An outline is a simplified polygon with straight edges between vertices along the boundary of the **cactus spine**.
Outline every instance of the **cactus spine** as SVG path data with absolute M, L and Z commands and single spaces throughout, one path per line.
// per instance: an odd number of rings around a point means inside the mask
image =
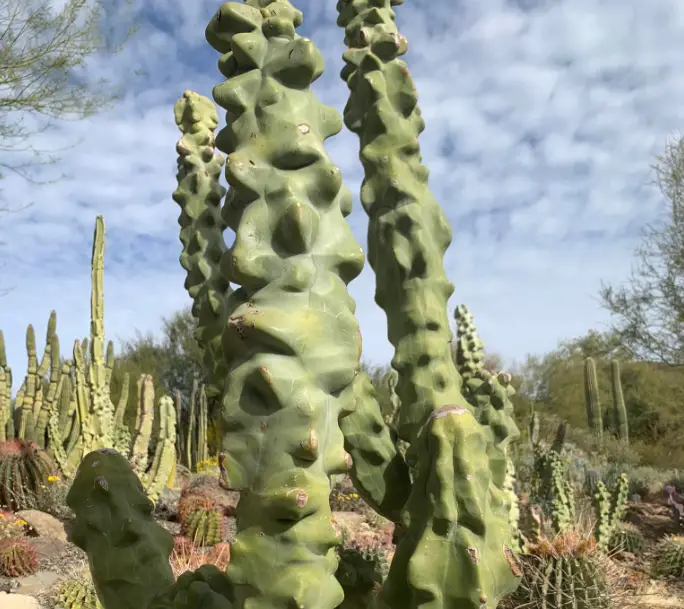
M 591 357 L 586 357 L 584 364 L 585 396 L 585 401 L 589 428 L 593 431 L 599 444 L 603 442 L 603 425 L 602 414 L 599 396 L 599 392 L 595 362 Z
M 629 444 L 629 434 L 628 417 L 622 387 L 620 376 L 620 365 L 618 360 L 612 360 L 611 365 L 612 395 L 613 405 L 613 417 L 618 439 L 625 444 Z

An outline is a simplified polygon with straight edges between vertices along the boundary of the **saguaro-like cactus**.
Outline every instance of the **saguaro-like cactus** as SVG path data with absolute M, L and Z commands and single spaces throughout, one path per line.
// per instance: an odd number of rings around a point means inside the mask
M 585 401 L 589 428 L 593 431 L 598 442 L 601 443 L 603 439 L 603 425 L 602 412 L 600 403 L 599 392 L 595 362 L 592 358 L 587 357 L 584 363 Z
M 618 360 L 612 360 L 611 365 L 612 397 L 613 405 L 613 413 L 614 423 L 618 439 L 625 444 L 629 444 L 629 434 L 628 417 L 622 387 L 620 376 L 620 365 Z

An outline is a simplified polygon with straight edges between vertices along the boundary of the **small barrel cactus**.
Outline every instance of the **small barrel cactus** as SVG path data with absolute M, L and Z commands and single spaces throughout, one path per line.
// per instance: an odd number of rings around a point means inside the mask
M 193 492 L 188 493 L 182 492 L 179 500 L 177 513 L 178 519 L 181 523 L 186 522 L 195 511 L 200 510 L 208 510 L 217 507 L 217 502 L 212 498 L 204 494 Z
M 198 546 L 212 546 L 222 541 L 224 530 L 224 520 L 221 511 L 217 508 L 209 509 L 196 509 L 182 524 L 182 534 L 192 540 L 193 543 Z
M 4 507 L 14 511 L 36 508 L 49 476 L 56 473 L 56 466 L 48 454 L 34 443 L 26 440 L 18 439 L 0 442 L 0 508 Z
M 645 539 L 643 534 L 634 524 L 624 522 L 618 524 L 610 540 L 608 547 L 611 552 L 625 552 L 637 555 L 643 551 L 645 544 Z
M 38 569 L 38 559 L 36 549 L 27 539 L 19 537 L 13 537 L 6 539 L 0 540 L 0 575 L 7 577 L 21 577 L 34 574 Z
M 684 577 L 684 536 L 667 536 L 660 541 L 656 547 L 654 554 L 653 569 L 654 575 L 662 578 L 673 577 L 679 578 Z
M 569 607 L 599 609 L 606 609 L 612 606 L 602 561 L 604 557 L 597 551 L 597 543 L 593 536 L 582 535 L 572 528 L 549 539 L 543 538 L 526 546 L 526 554 L 522 556 L 523 576 L 520 587 L 503 603 L 503 607 L 519 607 L 551 609 L 565 609 Z
M 93 583 L 88 573 L 84 579 L 70 579 L 63 582 L 60 586 L 57 593 L 56 605 L 58 609 L 103 609 L 103 606 L 98 597 Z

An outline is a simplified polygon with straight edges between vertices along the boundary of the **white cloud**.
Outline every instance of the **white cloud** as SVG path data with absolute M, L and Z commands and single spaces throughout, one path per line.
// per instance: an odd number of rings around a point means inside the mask
M 601 281 L 620 282 L 627 277 L 641 227 L 662 213 L 664 203 L 652 185 L 649 166 L 669 135 L 682 128 L 684 5 L 678 0 L 483 0 L 476 2 L 414 0 L 397 8 L 398 24 L 411 43 L 407 59 L 420 93 L 420 104 L 428 127 L 420 139 L 425 161 L 431 172 L 431 186 L 452 224 L 455 238 L 446 258 L 447 273 L 457 287 L 450 307 L 462 302 L 470 306 L 487 346 L 510 359 L 553 348 L 558 340 L 602 327 L 608 319 L 595 298 Z M 57 309 L 59 332 L 66 355 L 72 340 L 88 333 L 89 256 L 95 215 L 104 214 L 108 232 L 106 279 L 106 326 L 110 338 L 130 338 L 138 331 L 158 331 L 161 317 L 188 303 L 178 262 L 178 209 L 173 200 L 177 132 L 172 115 L 173 102 L 188 88 L 208 96 L 222 78 L 215 67 L 218 56 L 204 41 L 204 28 L 220 3 L 135 0 L 141 30 L 119 55 L 89 61 L 88 77 L 131 82 L 120 105 L 87 121 L 61 124 L 35 140 L 37 145 L 56 149 L 79 142 L 53 170 L 67 176 L 56 183 L 37 187 L 9 174 L 2 184 L 4 198 L 18 205 L 34 202 L 29 209 L 1 217 L 0 286 L 14 289 L 0 300 L 0 321 L 17 381 L 25 372 L 23 336 L 29 322 L 42 336 L 50 309 Z M 327 73 L 314 87 L 324 102 L 343 110 L 348 91 L 339 78 L 343 33 L 335 24 L 334 2 L 296 1 L 306 18 L 301 33 L 315 40 L 327 61 Z M 366 357 L 379 363 L 391 359 L 383 314 L 373 302 L 373 275 L 368 267 L 351 286 L 363 332 Z M 346 132 L 328 142 L 327 148 L 344 173 L 347 185 L 357 193 L 362 178 L 356 137 Z M 357 239 L 365 246 L 366 217 L 358 202 L 350 220 Z

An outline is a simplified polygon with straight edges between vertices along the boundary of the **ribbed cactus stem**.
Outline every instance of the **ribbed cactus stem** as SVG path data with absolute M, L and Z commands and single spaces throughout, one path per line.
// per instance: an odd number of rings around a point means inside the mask
M 207 417 L 208 401 L 205 386 L 202 386 L 200 391 L 199 402 L 198 433 L 198 452 L 197 456 L 198 462 L 204 461 L 208 458 L 207 439 Z
M 618 360 L 612 360 L 611 365 L 612 397 L 613 405 L 613 413 L 618 439 L 625 444 L 629 444 L 629 432 L 628 417 L 622 387 L 620 375 L 620 365 Z
M 603 441 L 603 424 L 601 407 L 600 403 L 596 367 L 594 360 L 589 357 L 585 359 L 584 375 L 585 385 L 585 401 L 587 413 L 588 426 L 594 433 L 599 443 Z
M 148 453 L 152 432 L 153 424 L 155 419 L 154 390 L 153 378 L 149 375 L 142 375 L 138 381 L 137 387 L 138 393 L 136 424 L 131 450 L 130 460 L 132 468 L 138 475 L 142 475 L 146 471 L 148 463 Z
M 196 432 L 195 428 L 196 424 L 196 415 L 198 396 L 199 385 L 196 379 L 193 383 L 188 410 L 188 416 L 186 432 L 185 449 L 187 462 L 186 466 L 194 472 L 197 464 L 197 449 Z

